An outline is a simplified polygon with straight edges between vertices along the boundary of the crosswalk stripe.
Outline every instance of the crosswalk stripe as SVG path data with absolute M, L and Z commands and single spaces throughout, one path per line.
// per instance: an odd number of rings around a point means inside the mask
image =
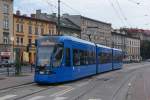
M 63 100 L 67 99 L 67 97 L 57 97 L 53 100 Z
M 35 96 L 37 97 L 33 97 L 27 100 L 38 100 L 44 98 L 46 96 Z
M 0 97 L 0 100 L 6 100 L 14 97 L 18 95 L 5 95 L 7 96 Z
M 75 88 L 69 87 L 67 89 L 57 92 L 49 96 L 55 97 L 53 96 L 57 97 L 65 94 L 73 90 Z

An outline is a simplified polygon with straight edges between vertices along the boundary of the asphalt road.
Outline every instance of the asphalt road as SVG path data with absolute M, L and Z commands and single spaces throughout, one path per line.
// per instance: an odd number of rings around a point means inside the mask
M 150 62 L 145 62 L 147 63 L 138 64 L 134 64 L 127 67 L 127 66 L 122 69 L 123 70 L 118 70 L 94 76 L 80 80 L 68 83 L 62 84 L 60 84 L 56 86 L 48 85 L 50 86 L 40 86 L 36 84 L 31 84 L 24 86 L 16 88 L 11 88 L 6 90 L 0 91 L 0 100 L 150 100 L 150 82 L 149 78 L 150 74 Z

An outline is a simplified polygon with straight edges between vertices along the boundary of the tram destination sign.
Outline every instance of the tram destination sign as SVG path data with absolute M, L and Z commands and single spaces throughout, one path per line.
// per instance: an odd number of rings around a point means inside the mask
M 55 45 L 56 43 L 49 40 L 44 40 L 40 42 L 40 45 L 43 46 Z

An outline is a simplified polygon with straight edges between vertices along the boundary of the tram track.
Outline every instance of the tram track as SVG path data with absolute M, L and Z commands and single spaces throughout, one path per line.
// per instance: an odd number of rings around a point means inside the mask
M 37 83 L 31 82 L 29 83 L 22 84 L 15 86 L 13 86 L 5 88 L 0 89 L 0 94 L 5 93 L 9 92 L 8 91 L 17 89 L 26 87 L 31 85 L 35 85 Z
M 54 88 L 54 86 L 49 86 L 48 88 L 42 89 L 28 94 L 15 98 L 14 100 L 18 100 L 23 99 L 27 97 L 31 96 L 38 93 L 43 92 L 50 89 Z
M 21 90 L 27 89 L 25 90 L 30 90 L 32 91 L 28 93 L 28 92 L 24 94 L 23 93 L 20 97 L 19 94 L 18 97 L 17 97 L 12 100 L 18 100 L 23 99 L 27 97 L 31 96 L 38 93 L 43 92 L 50 89 L 54 88 L 55 86 L 40 85 L 37 84 L 33 82 L 32 83 L 24 84 L 17 86 L 10 87 L 6 88 L 0 90 L 0 95 L 12 94 L 12 93 L 16 95 L 17 95 L 16 93 L 17 93 Z M 34 86 L 38 88 L 41 88 L 39 89 L 32 90 L 32 86 L 33 88 Z
M 116 98 L 120 92 L 124 85 L 125 85 L 129 82 L 130 82 L 132 78 L 133 80 L 131 81 L 134 81 L 134 79 L 137 75 L 138 74 L 138 70 L 141 70 L 145 68 L 149 68 L 149 66 L 145 65 L 145 67 L 143 67 L 135 69 L 130 69 L 126 72 L 124 73 L 129 74 L 126 78 L 120 85 L 117 89 L 115 93 L 114 91 L 114 94 L 112 96 L 112 100 L 116 100 Z M 106 80 L 102 78 L 93 77 L 93 78 L 89 84 L 89 86 L 92 86 L 90 87 L 80 94 L 76 96 L 72 99 L 70 100 L 79 100 L 86 95 L 92 91 L 98 86 L 99 86 L 99 81 L 103 81 L 101 80 L 105 81 L 109 81 L 109 77 L 107 78 L 106 79 Z M 92 85 L 92 83 L 95 83 L 93 81 L 97 82 L 96 81 L 98 82 L 96 83 Z M 118 98 L 117 100 L 119 100 Z

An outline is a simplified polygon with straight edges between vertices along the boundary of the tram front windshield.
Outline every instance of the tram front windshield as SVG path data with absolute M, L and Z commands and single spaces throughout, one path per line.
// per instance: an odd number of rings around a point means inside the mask
M 40 46 L 38 49 L 38 53 L 37 57 L 38 55 L 37 62 L 37 66 L 41 67 L 40 68 L 40 69 L 45 70 L 49 70 L 54 67 L 59 67 L 61 63 L 63 55 L 63 45 L 59 44 L 55 44 L 57 45 L 53 45 L 49 46 L 51 45 L 47 46 Z

